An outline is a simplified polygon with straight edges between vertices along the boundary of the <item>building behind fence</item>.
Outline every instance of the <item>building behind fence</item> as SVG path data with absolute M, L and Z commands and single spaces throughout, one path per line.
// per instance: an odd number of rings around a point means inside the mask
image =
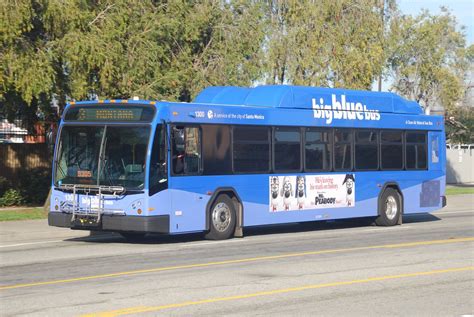
M 15 186 L 16 181 L 23 177 L 27 177 L 28 173 L 35 174 L 50 174 L 52 160 L 49 147 L 46 143 L 29 143 L 23 144 L 7 143 L 5 144 L 0 144 L 0 175 L 8 180 L 12 186 Z
M 35 205 L 43 205 L 46 199 L 51 185 L 51 167 L 52 161 L 50 148 L 47 143 L 4 143 L 0 145 L 0 206 L 22 205 L 26 204 Z
M 447 154 L 446 179 L 447 184 L 474 184 L 474 143 L 469 145 L 447 145 L 446 154 Z

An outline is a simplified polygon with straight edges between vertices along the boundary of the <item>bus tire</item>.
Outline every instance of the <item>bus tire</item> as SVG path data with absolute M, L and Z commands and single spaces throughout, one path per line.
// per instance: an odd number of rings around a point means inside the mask
M 214 203 L 209 211 L 209 230 L 205 236 L 206 239 L 215 240 L 222 240 L 230 238 L 233 234 L 235 229 L 236 223 L 236 213 L 233 201 L 227 196 L 227 195 L 223 194 L 218 196 Z
M 391 188 L 386 188 L 382 195 L 380 199 L 379 208 L 379 214 L 374 223 L 379 226 L 393 226 L 397 224 L 401 215 L 401 202 L 399 194 L 395 189 Z

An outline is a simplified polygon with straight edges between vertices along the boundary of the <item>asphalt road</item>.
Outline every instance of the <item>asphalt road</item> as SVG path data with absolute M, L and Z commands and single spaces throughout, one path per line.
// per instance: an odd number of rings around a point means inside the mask
M 88 237 L 87 232 L 47 227 L 45 221 L 5 222 L 0 224 L 0 316 L 65 316 L 91 314 L 98 316 L 119 316 L 123 315 L 164 316 L 370 316 L 458 316 L 474 314 L 474 195 L 449 196 L 448 207 L 432 214 L 405 216 L 403 225 L 386 228 L 372 226 L 366 221 L 322 222 L 251 229 L 245 230 L 245 237 L 223 241 L 204 241 L 200 235 L 168 236 L 151 236 L 137 243 L 130 243 L 113 234 Z

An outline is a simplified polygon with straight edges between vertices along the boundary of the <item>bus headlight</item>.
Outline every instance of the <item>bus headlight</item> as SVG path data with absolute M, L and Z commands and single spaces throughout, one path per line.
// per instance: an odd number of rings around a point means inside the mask
M 143 203 L 142 199 L 140 199 L 132 202 L 129 208 L 131 209 L 132 213 L 142 214 L 143 210 Z

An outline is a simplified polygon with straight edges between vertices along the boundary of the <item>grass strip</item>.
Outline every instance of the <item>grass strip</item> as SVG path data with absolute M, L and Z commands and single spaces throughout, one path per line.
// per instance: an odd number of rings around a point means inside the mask
M 446 190 L 446 195 L 451 195 L 468 194 L 474 194 L 474 187 L 447 187 Z
M 30 207 L 28 208 L 18 208 L 6 209 L 0 210 L 0 221 L 9 221 L 22 220 L 47 219 L 47 212 L 41 207 Z

